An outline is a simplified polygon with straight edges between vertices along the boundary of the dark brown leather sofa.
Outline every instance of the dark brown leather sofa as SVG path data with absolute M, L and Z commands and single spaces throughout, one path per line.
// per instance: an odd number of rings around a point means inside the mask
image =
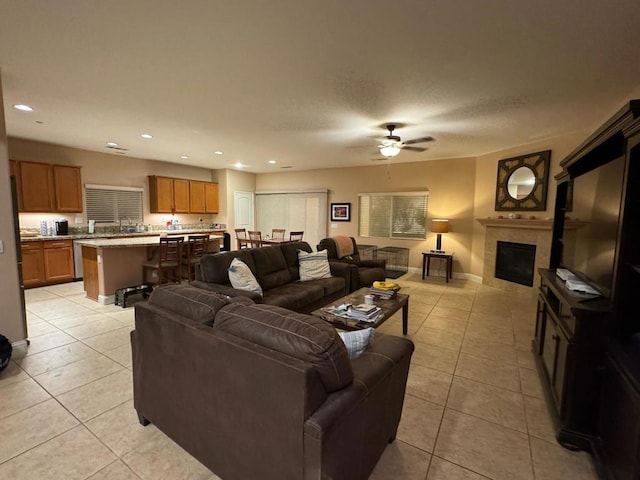
M 148 302 L 135 305 L 135 329 L 131 334 L 133 362 L 134 405 L 142 425 L 153 424 L 224 480 L 364 480 L 369 476 L 387 445 L 395 437 L 401 415 L 410 360 L 414 347 L 409 339 L 376 333 L 374 341 L 360 357 L 351 361 L 337 332 L 321 319 L 264 304 L 254 304 L 243 296 L 232 299 L 182 284 L 156 288 Z
M 332 277 L 302 282 L 299 275 L 298 250 L 313 252 L 307 242 L 291 242 L 278 245 L 247 249 L 203 256 L 200 261 L 200 266 L 196 268 L 196 279 L 191 285 L 230 296 L 246 296 L 258 303 L 280 306 L 298 312 L 309 313 L 318 308 L 322 307 L 347 294 L 353 272 L 353 267 L 345 264 L 331 266 Z M 236 257 L 248 265 L 263 290 L 263 296 L 244 290 L 234 289 L 230 283 L 227 269 Z
M 385 264 L 385 260 L 361 260 L 358 250 L 357 244 L 354 238 L 350 237 L 352 243 L 353 253 L 345 257 L 339 258 L 335 241 L 331 236 L 327 238 L 322 239 L 317 247 L 318 251 L 326 249 L 331 268 L 338 268 L 337 266 L 341 264 L 351 265 L 353 269 L 350 281 L 349 292 L 352 292 L 362 287 L 371 287 L 374 281 L 384 281 L 386 277 Z

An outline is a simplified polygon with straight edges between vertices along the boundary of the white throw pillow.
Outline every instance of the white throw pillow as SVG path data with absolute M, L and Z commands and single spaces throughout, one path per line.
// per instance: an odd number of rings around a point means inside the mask
M 352 360 L 359 357 L 366 349 L 374 337 L 376 331 L 371 327 L 361 330 L 345 332 L 338 332 L 340 337 L 344 343 L 348 352 L 350 359 Z
M 332 277 L 331 276 L 330 268 L 327 255 L 327 250 L 323 250 L 319 252 L 308 253 L 301 250 L 298 250 L 300 281 L 306 281 Z
M 248 266 L 242 261 L 237 258 L 234 258 L 231 263 L 228 269 L 228 274 L 232 287 L 238 289 L 245 290 L 257 293 L 262 296 L 263 292 L 261 287 Z

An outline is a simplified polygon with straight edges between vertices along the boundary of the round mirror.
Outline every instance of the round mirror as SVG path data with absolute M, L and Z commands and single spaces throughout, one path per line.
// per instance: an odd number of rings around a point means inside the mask
M 522 166 L 518 168 L 509 176 L 507 184 L 507 189 L 510 196 L 515 200 L 520 200 L 525 198 L 533 191 L 536 181 L 535 175 L 532 169 L 526 166 Z

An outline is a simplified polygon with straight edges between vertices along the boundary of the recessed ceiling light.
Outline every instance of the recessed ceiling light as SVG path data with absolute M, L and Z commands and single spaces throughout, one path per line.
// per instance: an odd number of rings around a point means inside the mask
M 27 105 L 23 104 L 16 104 L 12 106 L 19 111 L 28 112 L 32 112 L 33 110 L 33 108 Z
M 238 162 L 233 165 L 237 168 L 243 168 L 243 165 L 239 162 Z
M 275 160 L 269 160 L 268 163 L 271 164 L 275 164 L 278 162 Z
M 180 158 L 184 160 L 185 160 L 189 158 L 188 156 L 184 155 L 180 156 Z
M 118 143 L 110 141 L 105 143 L 107 144 L 106 145 L 110 147 L 117 147 L 118 145 Z
M 217 155 L 222 155 L 223 153 L 224 152 L 217 150 L 219 151 L 215 151 L 214 154 Z
M 153 137 L 152 135 L 147 133 L 144 133 L 140 135 L 142 138 L 147 139 L 152 139 Z

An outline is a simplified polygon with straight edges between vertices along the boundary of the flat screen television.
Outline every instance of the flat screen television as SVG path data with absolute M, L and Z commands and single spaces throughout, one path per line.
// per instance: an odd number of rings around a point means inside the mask
M 613 294 L 615 269 L 615 259 L 618 231 L 625 163 L 625 158 L 622 156 L 572 179 L 573 187 L 569 189 L 569 204 L 572 204 L 571 212 L 566 212 L 572 219 L 587 222 L 586 225 L 573 230 L 565 227 L 563 252 L 561 264 L 587 281 L 605 297 L 611 298 Z

